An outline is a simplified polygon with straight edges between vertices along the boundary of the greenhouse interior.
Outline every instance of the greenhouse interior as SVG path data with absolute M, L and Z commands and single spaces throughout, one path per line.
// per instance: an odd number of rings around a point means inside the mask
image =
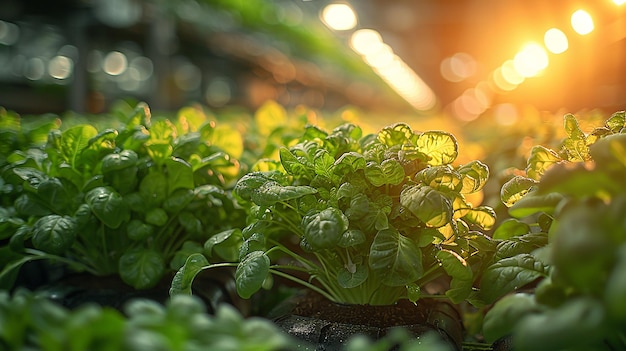
M 513 351 L 626 351 L 626 1 L 518 0 L 3 0 L 0 13 L 0 351 L 172 350 Z

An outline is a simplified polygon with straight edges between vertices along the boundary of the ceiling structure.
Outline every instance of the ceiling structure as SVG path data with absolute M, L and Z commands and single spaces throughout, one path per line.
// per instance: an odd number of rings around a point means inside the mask
M 570 112 L 598 108 L 613 112 L 626 108 L 626 5 L 619 5 L 610 0 L 587 2 L 567 0 L 470 0 L 466 1 L 448 0 L 360 0 L 350 2 L 358 17 L 358 28 L 371 28 L 380 32 L 383 39 L 424 81 L 436 93 L 440 108 L 463 115 L 459 108 L 462 95 L 472 95 L 478 86 L 485 96 L 478 99 L 484 105 L 480 112 L 499 103 L 530 104 L 541 110 L 555 112 L 563 110 Z M 567 36 L 569 47 L 565 52 L 558 54 L 548 53 L 548 66 L 535 77 L 527 77 L 522 83 L 500 89 L 494 84 L 494 72 L 508 60 L 512 60 L 525 44 L 533 42 L 543 45 L 545 31 L 551 28 L 558 28 Z M 570 17 L 579 8 L 591 14 L 595 27 L 591 33 L 582 36 L 573 30 Z M 469 65 L 465 67 L 464 77 L 451 80 L 445 78 L 442 69 L 454 57 L 464 59 Z M 474 118 L 471 114 L 462 118 Z

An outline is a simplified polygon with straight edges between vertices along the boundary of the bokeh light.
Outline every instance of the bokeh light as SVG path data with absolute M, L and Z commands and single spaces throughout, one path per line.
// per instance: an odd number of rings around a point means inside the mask
M 614 3 L 619 6 L 624 4 L 625 2 L 626 4 L 626 0 L 613 0 Z
M 568 48 L 568 41 L 567 37 L 564 32 L 556 28 L 552 28 L 547 30 L 544 36 L 544 43 L 547 49 L 551 52 L 555 54 L 559 54 L 565 52 Z
M 516 70 L 522 77 L 532 77 L 537 75 L 548 66 L 548 56 L 544 48 L 540 45 L 536 43 L 530 43 L 525 45 L 519 53 L 514 57 L 513 64 Z
M 73 61 L 66 56 L 58 55 L 52 58 L 48 64 L 48 71 L 51 77 L 62 80 L 68 78 L 72 74 L 73 66 Z
M 460 82 L 470 77 L 475 74 L 477 64 L 473 57 L 466 53 L 460 52 L 443 60 L 440 65 L 440 71 L 442 76 L 447 80 L 453 82 Z
M 118 51 L 112 51 L 106 55 L 103 61 L 103 71 L 110 75 L 117 76 L 121 74 L 126 71 L 128 65 L 126 55 Z
M 594 30 L 594 25 L 593 20 L 590 14 L 581 9 L 574 12 L 571 17 L 571 23 L 572 27 L 578 34 L 582 35 L 586 35 L 590 33 Z
M 384 45 L 381 35 L 377 31 L 370 29 L 360 29 L 353 33 L 350 39 L 350 46 L 358 53 L 362 55 L 367 55 L 370 53 L 380 50 L 380 47 Z
M 357 23 L 357 18 L 355 13 L 351 7 L 347 4 L 343 3 L 334 3 L 326 6 L 322 11 L 322 19 L 325 24 L 332 29 L 340 31 L 353 29 Z

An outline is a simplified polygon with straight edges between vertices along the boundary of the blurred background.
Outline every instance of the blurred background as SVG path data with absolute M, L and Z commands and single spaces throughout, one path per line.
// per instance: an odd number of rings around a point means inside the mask
M 471 121 L 489 113 L 506 125 L 525 109 L 558 113 L 599 109 L 608 113 L 626 108 L 626 0 L 466 0 L 354 0 L 350 1 L 304 0 L 0 0 L 0 106 L 24 114 L 73 111 L 80 113 L 101 113 L 117 99 L 130 98 L 146 101 L 153 109 L 174 110 L 195 101 L 216 109 L 234 105 L 255 109 L 270 98 L 288 107 L 304 104 L 316 109 L 333 110 L 349 105 L 375 113 L 445 116 L 460 121 Z

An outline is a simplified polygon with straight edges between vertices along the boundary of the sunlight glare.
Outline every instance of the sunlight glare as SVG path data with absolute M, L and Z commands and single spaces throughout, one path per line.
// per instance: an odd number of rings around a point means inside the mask
M 380 50 L 381 46 L 384 45 L 382 39 L 381 35 L 376 31 L 371 29 L 360 29 L 353 33 L 350 40 L 350 44 L 353 49 L 358 53 L 362 55 L 366 55 Z
M 559 54 L 565 52 L 568 48 L 568 40 L 566 35 L 560 30 L 556 28 L 552 28 L 547 30 L 544 36 L 544 43 L 549 51 L 555 54 Z
M 585 35 L 591 33 L 594 29 L 594 25 L 593 20 L 590 14 L 581 9 L 574 12 L 571 17 L 571 23 L 572 27 L 577 33 L 581 35 Z
M 524 77 L 532 77 L 537 75 L 548 66 L 548 56 L 543 47 L 536 43 L 529 43 L 516 55 L 513 61 L 514 66 L 517 72 Z
M 355 13 L 352 8 L 348 5 L 343 3 L 333 3 L 335 4 L 330 4 L 325 7 L 322 12 L 322 19 L 324 23 L 326 23 L 329 28 L 340 31 L 348 30 L 352 29 L 356 26 L 357 22 L 357 18 Z

